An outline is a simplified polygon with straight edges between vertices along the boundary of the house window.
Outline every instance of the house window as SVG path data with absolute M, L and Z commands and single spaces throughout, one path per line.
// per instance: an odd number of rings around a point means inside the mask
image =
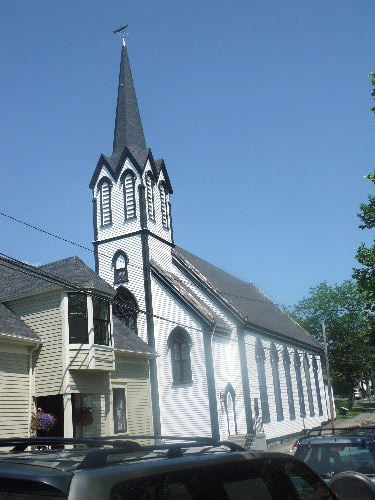
M 300 357 L 297 351 L 295 351 L 294 358 L 294 364 L 296 376 L 299 402 L 300 410 L 300 415 L 302 418 L 306 418 L 305 401 L 304 396 L 302 379 L 301 370 L 301 366 Z
M 88 329 L 87 306 L 87 298 L 85 293 L 68 293 L 68 312 L 69 334 L 69 343 L 88 343 Z
M 125 388 L 113 388 L 113 411 L 114 429 L 114 433 L 126 433 L 127 431 L 126 403 L 126 399 Z
M 126 254 L 121 251 L 115 253 L 112 261 L 114 269 L 114 284 L 124 283 L 128 281 L 128 264 L 129 260 Z
M 154 186 L 154 182 L 152 178 L 150 173 L 149 172 L 146 176 L 146 191 L 147 201 L 148 215 L 151 220 L 155 220 L 154 199 L 154 191 L 153 193 Z
M 277 420 L 280 421 L 284 419 L 283 411 L 280 382 L 279 371 L 279 358 L 278 353 L 276 347 L 274 343 L 271 343 L 271 362 L 273 382 L 274 390 L 275 402 L 276 406 Z
M 111 186 L 110 182 L 106 180 L 102 180 L 99 188 L 100 192 L 100 206 L 101 226 L 106 226 L 112 224 L 111 198 Z
M 287 391 L 289 411 L 290 420 L 295 420 L 295 413 L 294 398 L 291 378 L 291 374 L 290 367 L 291 363 L 289 354 L 288 349 L 284 346 L 283 356 L 283 360 L 285 376 Z
M 139 309 L 135 298 L 131 292 L 124 287 L 120 286 L 117 290 L 113 303 L 113 313 L 122 321 L 132 330 L 137 334 L 137 317 Z
M 168 340 L 168 345 L 171 355 L 172 373 L 173 383 L 177 384 L 192 383 L 191 357 L 191 339 L 188 333 L 184 329 L 177 327 L 170 333 Z
M 322 404 L 320 388 L 319 379 L 319 369 L 317 360 L 315 356 L 313 356 L 313 369 L 315 384 L 317 399 L 318 404 L 319 416 L 322 416 L 323 414 Z
M 263 346 L 261 341 L 257 338 L 256 347 L 256 357 L 258 376 L 259 387 L 261 404 L 262 418 L 263 423 L 267 423 L 270 422 L 270 417 L 268 397 L 266 377 L 265 370 L 265 354 Z
M 123 182 L 124 198 L 124 209 L 125 219 L 131 219 L 136 217 L 135 189 L 135 176 L 131 171 L 125 174 Z
M 94 335 L 94 343 L 100 345 L 109 345 L 110 331 L 110 310 L 109 301 L 103 298 L 99 297 L 93 297 L 93 313 Z
M 307 391 L 308 400 L 309 406 L 309 410 L 310 416 L 315 416 L 315 412 L 314 405 L 312 390 L 310 372 L 310 364 L 306 352 L 303 358 L 303 363 L 305 375 Z
M 162 218 L 162 222 L 163 226 L 167 229 L 169 228 L 168 204 L 167 197 L 167 196 L 164 183 L 159 184 L 160 198 L 161 212 Z

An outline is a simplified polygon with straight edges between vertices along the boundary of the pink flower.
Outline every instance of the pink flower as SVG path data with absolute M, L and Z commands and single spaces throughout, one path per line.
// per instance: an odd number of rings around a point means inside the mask
M 44 410 L 41 408 L 37 408 L 37 409 L 38 412 L 42 412 Z

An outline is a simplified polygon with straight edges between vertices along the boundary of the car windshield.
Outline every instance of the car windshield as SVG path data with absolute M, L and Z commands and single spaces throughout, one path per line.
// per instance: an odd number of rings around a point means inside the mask
M 355 471 L 367 474 L 375 474 L 375 443 L 371 443 L 363 441 L 360 443 L 336 443 L 313 445 L 302 445 L 295 456 L 301 459 L 313 469 L 317 473 L 324 477 L 328 477 L 331 475 L 346 471 Z

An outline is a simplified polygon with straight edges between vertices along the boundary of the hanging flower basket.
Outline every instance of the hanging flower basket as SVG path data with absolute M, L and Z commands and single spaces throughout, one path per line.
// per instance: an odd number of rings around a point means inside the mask
M 74 416 L 74 423 L 83 427 L 89 425 L 93 424 L 93 409 L 89 407 L 81 407 L 76 409 Z
M 43 431 L 43 432 L 47 433 L 56 425 L 57 421 L 56 416 L 50 413 L 45 413 L 42 408 L 38 408 L 36 413 L 33 412 L 31 415 L 31 421 L 30 428 L 34 435 L 39 431 Z

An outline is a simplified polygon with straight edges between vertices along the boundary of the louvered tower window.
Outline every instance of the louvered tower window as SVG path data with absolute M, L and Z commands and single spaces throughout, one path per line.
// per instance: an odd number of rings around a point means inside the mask
M 135 176 L 131 171 L 125 174 L 123 182 L 124 196 L 124 207 L 125 219 L 136 218 L 135 188 Z
M 305 402 L 303 388 L 301 369 L 301 366 L 300 357 L 297 351 L 295 351 L 294 358 L 294 364 L 296 376 L 298 395 L 300 410 L 300 415 L 302 418 L 306 418 Z
M 307 391 L 309 407 L 310 416 L 315 416 L 315 412 L 314 405 L 312 390 L 311 384 L 310 369 L 310 364 L 306 352 L 303 358 L 303 363 L 305 375 Z
M 154 183 L 152 178 L 149 172 L 146 176 L 146 187 L 147 203 L 148 215 L 151 220 L 155 220 L 154 198 L 153 187 L 154 189 Z
M 161 213 L 162 217 L 162 223 L 164 227 L 168 229 L 169 227 L 169 215 L 167 195 L 166 193 L 165 186 L 162 182 L 159 186 L 160 196 Z
M 270 415 L 268 397 L 266 376 L 265 369 L 265 354 L 262 342 L 258 339 L 256 343 L 256 357 L 258 376 L 261 405 L 262 419 L 263 423 L 267 423 L 270 422 Z
M 99 190 L 100 188 L 100 206 L 101 222 L 101 226 L 111 225 L 112 221 L 111 200 L 111 185 L 109 181 L 104 180 L 101 184 Z
M 282 402 L 281 393 L 280 381 L 279 370 L 279 358 L 278 353 L 276 347 L 273 342 L 271 345 L 271 362 L 273 382 L 274 390 L 275 402 L 276 406 L 277 420 L 280 421 L 284 419 Z
M 319 369 L 316 357 L 314 355 L 313 357 L 313 368 L 315 384 L 317 399 L 319 414 L 319 416 L 322 416 L 323 414 L 322 404 L 320 388 L 319 379 Z
M 290 368 L 291 364 L 288 348 L 284 347 L 283 356 L 283 360 L 285 377 L 287 389 L 289 412 L 290 420 L 295 420 L 295 409 L 293 392 Z

